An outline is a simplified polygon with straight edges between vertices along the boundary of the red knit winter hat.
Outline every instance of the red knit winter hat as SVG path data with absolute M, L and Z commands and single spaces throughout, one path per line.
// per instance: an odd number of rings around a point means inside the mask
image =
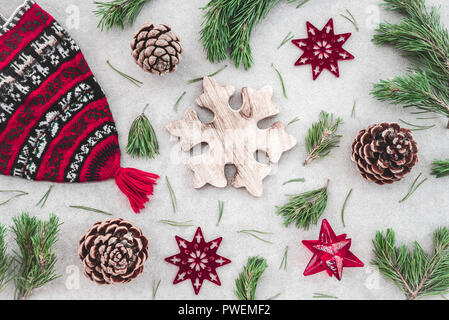
M 134 211 L 139 212 L 149 200 L 148 196 L 153 194 L 153 186 L 158 176 L 138 170 L 120 167 L 120 152 L 116 127 L 107 100 L 76 43 L 54 19 L 31 0 L 22 4 L 8 21 L 0 16 L 0 173 L 32 180 L 42 180 L 56 182 L 85 182 L 100 181 L 114 178 L 121 191 L 127 195 Z

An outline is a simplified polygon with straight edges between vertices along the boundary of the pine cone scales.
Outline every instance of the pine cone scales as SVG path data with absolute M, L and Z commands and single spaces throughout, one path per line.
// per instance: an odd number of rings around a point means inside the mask
M 174 72 L 181 61 L 181 56 L 183 49 L 179 38 L 175 33 L 171 31 L 171 27 L 165 24 L 154 26 L 153 24 L 147 23 L 142 26 L 140 30 L 136 32 L 131 43 L 132 55 L 138 65 L 146 71 L 152 73 L 163 75 L 167 73 Z
M 121 219 L 113 219 L 102 222 L 97 222 L 80 240 L 78 254 L 84 266 L 84 272 L 87 277 L 100 284 L 108 284 L 125 283 L 129 282 L 141 274 L 144 268 L 144 264 L 148 257 L 148 241 L 146 237 L 142 235 L 142 231 L 128 222 Z
M 410 129 L 401 128 L 397 123 L 383 123 L 373 125 L 366 129 L 360 131 L 352 145 L 352 158 L 363 177 L 380 185 L 389 184 L 400 180 L 411 171 L 412 167 L 418 162 L 418 151 L 417 144 L 413 138 Z

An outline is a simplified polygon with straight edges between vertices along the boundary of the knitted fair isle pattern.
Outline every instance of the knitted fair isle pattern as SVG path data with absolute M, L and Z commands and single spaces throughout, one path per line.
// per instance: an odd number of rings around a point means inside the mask
M 27 0 L 9 20 L 0 17 L 4 25 L 0 27 L 0 173 L 32 180 L 41 180 L 57 182 L 84 182 L 97 181 L 115 178 L 120 188 L 129 198 L 134 210 L 138 212 L 144 206 L 141 202 L 149 199 L 145 196 L 152 193 L 152 185 L 157 175 L 146 174 L 151 181 L 151 190 L 145 186 L 145 195 L 133 193 L 135 185 L 139 187 L 149 181 L 135 181 L 134 176 L 142 172 L 134 169 L 130 172 L 120 168 L 120 152 L 116 127 L 108 103 L 102 90 L 92 73 L 79 47 L 61 26 L 46 12 L 31 0 Z M 132 181 L 122 181 L 130 175 Z

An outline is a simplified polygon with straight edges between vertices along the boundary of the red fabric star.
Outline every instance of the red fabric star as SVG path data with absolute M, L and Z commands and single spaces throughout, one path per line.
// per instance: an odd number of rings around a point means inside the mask
M 295 64 L 295 66 L 310 64 L 312 68 L 313 80 L 316 80 L 324 68 L 328 70 L 337 77 L 339 77 L 339 73 L 338 60 L 351 60 L 355 57 L 341 47 L 348 40 L 352 33 L 337 34 L 336 36 L 334 33 L 333 19 L 330 19 L 326 25 L 321 31 L 316 28 L 309 22 L 306 23 L 308 35 L 308 38 L 304 39 L 295 39 L 291 42 L 304 52 Z
M 351 239 L 346 239 L 346 234 L 336 236 L 330 225 L 325 218 L 322 222 L 320 233 L 319 240 L 305 240 L 301 242 L 314 254 L 304 272 L 304 276 L 307 276 L 318 273 L 326 270 L 331 278 L 333 274 L 338 280 L 341 280 L 343 269 L 345 267 L 363 267 L 364 265 L 353 253 L 349 251 L 351 244 Z
M 179 254 L 166 258 L 165 261 L 179 267 L 179 270 L 174 280 L 173 284 L 177 284 L 190 278 L 195 294 L 198 295 L 205 279 L 221 287 L 220 280 L 216 272 L 216 268 L 229 264 L 231 261 L 216 254 L 222 240 L 221 237 L 209 242 L 205 241 L 200 227 L 198 228 L 192 242 L 187 241 L 177 236 L 175 238 L 180 250 Z

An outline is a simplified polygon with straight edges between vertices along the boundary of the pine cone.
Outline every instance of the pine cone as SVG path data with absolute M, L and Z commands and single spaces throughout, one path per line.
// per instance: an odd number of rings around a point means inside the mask
M 100 284 L 128 283 L 142 273 L 144 266 L 143 266 L 148 257 L 148 241 L 146 237 L 142 235 L 142 231 L 128 222 L 122 219 L 113 219 L 107 221 L 95 223 L 93 227 L 80 239 L 78 253 L 81 260 L 84 266 L 84 272 L 87 277 Z
M 389 184 L 400 180 L 411 171 L 412 167 L 418 162 L 418 153 L 417 143 L 415 142 L 409 129 L 402 128 L 396 123 L 383 123 L 373 125 L 366 129 L 360 131 L 352 145 L 352 160 L 357 163 L 357 167 L 363 177 L 380 185 Z
M 139 31 L 135 34 L 131 43 L 132 55 L 139 66 L 148 72 L 163 75 L 167 73 L 174 72 L 181 61 L 181 56 L 183 49 L 179 38 L 175 33 L 171 31 L 171 27 L 165 24 L 155 26 L 152 24 L 148 23 L 143 25 Z

